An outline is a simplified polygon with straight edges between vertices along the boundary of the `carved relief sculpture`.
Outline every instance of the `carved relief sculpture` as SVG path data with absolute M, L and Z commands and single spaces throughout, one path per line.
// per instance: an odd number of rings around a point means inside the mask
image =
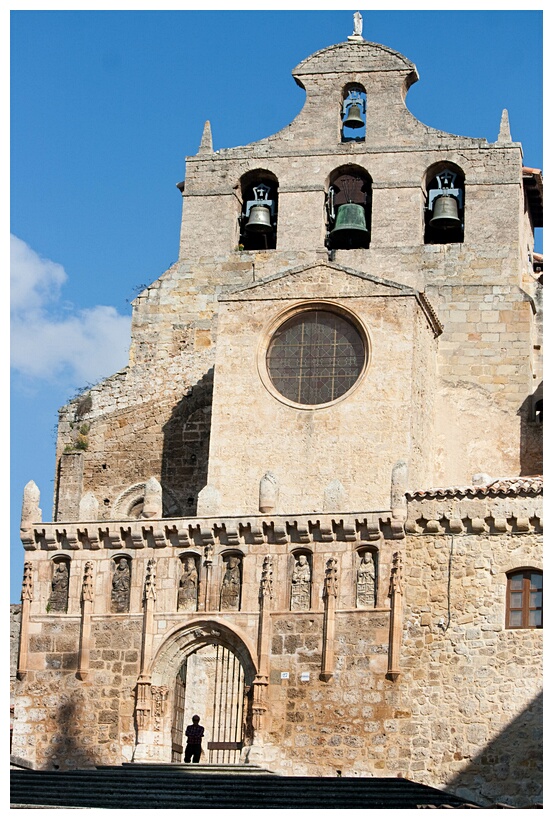
M 240 573 L 240 557 L 232 556 L 228 558 L 226 571 L 223 580 L 221 590 L 221 610 L 238 610 L 240 605 L 241 574 Z
M 292 577 L 291 600 L 291 610 L 296 611 L 300 611 L 309 610 L 310 606 L 311 578 L 311 571 L 306 555 L 300 555 L 296 561 Z
M 360 564 L 357 571 L 357 587 L 356 604 L 358 608 L 373 608 L 376 604 L 376 570 L 374 556 L 370 551 L 365 551 L 362 556 Z
M 177 607 L 179 611 L 196 611 L 198 599 L 198 573 L 196 567 L 196 563 L 193 557 L 187 557 L 184 559 L 183 572 L 179 582 L 178 599 L 178 603 Z
M 119 561 L 116 565 L 113 575 L 111 597 L 111 610 L 115 613 L 127 612 L 129 610 L 130 598 L 130 567 L 128 559 L 123 557 Z
M 66 612 L 68 604 L 69 580 L 69 574 L 67 562 L 63 561 L 56 564 L 52 580 L 51 593 L 48 601 L 47 610 L 50 612 Z

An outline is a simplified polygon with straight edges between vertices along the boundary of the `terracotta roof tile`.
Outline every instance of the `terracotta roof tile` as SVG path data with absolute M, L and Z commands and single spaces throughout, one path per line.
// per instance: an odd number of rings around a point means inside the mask
M 464 497 L 469 498 L 487 496 L 503 496 L 538 495 L 543 493 L 543 476 L 515 477 L 507 477 L 497 478 L 487 483 L 467 486 L 454 486 L 414 491 L 406 493 L 408 500 L 455 498 Z

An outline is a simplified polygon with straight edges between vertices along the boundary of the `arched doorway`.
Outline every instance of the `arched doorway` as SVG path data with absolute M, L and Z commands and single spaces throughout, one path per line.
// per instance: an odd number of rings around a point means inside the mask
M 249 687 L 245 683 L 244 669 L 237 655 L 225 645 L 210 643 L 199 648 L 185 658 L 176 676 L 173 703 L 171 740 L 172 762 L 182 762 L 185 742 L 184 730 L 194 714 L 198 714 L 205 729 L 202 762 L 217 764 L 238 763 L 247 732 Z
M 151 665 L 151 673 L 146 675 L 152 698 L 151 717 L 144 719 L 140 711 L 144 708 L 144 693 L 137 698 L 137 744 L 133 758 L 137 761 L 151 759 L 179 763 L 184 760 L 185 730 L 197 713 L 205 730 L 201 763 L 230 764 L 239 762 L 242 750 L 253 743 L 252 713 L 253 685 L 256 674 L 255 648 L 246 634 L 214 618 L 199 620 L 176 629 L 166 636 Z

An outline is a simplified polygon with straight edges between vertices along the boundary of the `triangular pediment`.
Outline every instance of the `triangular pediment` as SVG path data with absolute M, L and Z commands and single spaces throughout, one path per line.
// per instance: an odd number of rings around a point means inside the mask
M 331 262 L 318 262 L 288 269 L 218 296 L 220 301 L 239 301 L 244 300 L 296 298 L 301 297 L 311 298 L 349 296 L 373 296 L 418 295 L 413 288 Z
M 442 328 L 433 309 L 424 295 L 411 287 L 331 262 L 323 261 L 288 269 L 228 292 L 219 295 L 220 302 L 272 301 L 308 299 L 322 299 L 384 297 L 393 298 L 410 297 L 416 299 L 427 316 L 437 336 L 442 332 Z

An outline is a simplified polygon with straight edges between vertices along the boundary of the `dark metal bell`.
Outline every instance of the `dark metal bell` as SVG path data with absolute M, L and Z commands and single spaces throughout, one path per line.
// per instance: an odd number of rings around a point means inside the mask
M 270 207 L 265 205 L 252 205 L 250 212 L 248 221 L 245 226 L 245 230 L 251 232 L 264 233 L 268 233 L 272 232 L 273 228 L 271 221 L 271 214 Z
M 353 203 L 349 203 L 339 206 L 337 211 L 335 225 L 333 229 L 330 233 L 330 238 L 333 246 L 346 248 L 352 246 L 364 247 L 368 245 L 369 234 L 366 223 L 365 210 L 362 205 Z
M 343 121 L 343 125 L 352 128 L 360 128 L 365 126 L 365 123 L 361 115 L 360 107 L 357 103 L 352 103 L 348 108 L 346 117 Z
M 433 209 L 433 215 L 429 223 L 432 228 L 453 228 L 461 225 L 461 221 L 458 214 L 458 205 L 456 197 L 448 195 L 443 195 L 435 198 Z

